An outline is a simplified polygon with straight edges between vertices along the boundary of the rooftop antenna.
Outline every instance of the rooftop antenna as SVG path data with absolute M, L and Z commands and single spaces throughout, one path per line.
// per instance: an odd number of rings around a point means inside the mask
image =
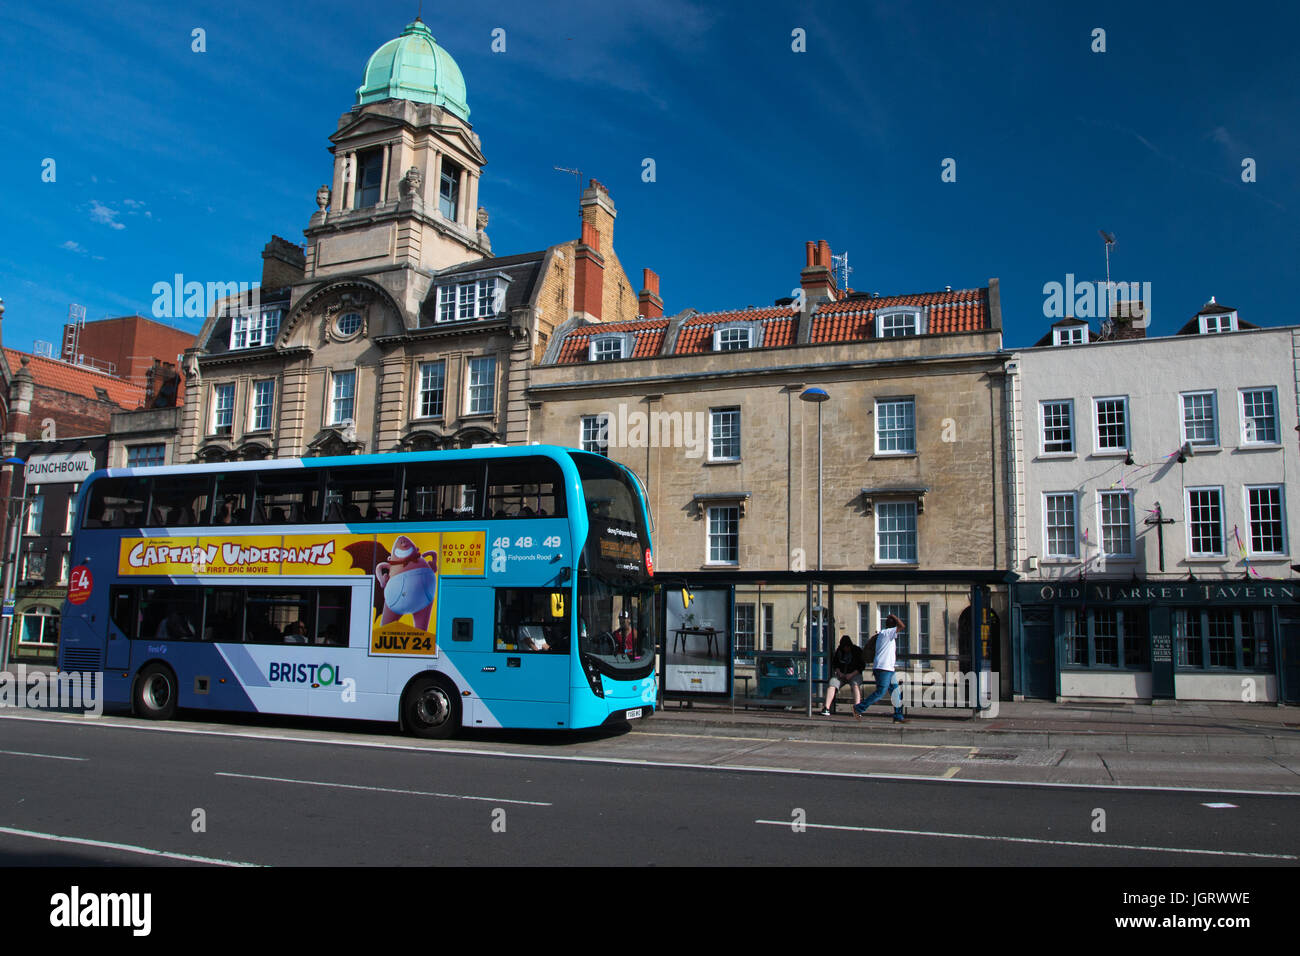
M 848 254 L 847 251 L 839 255 L 832 255 L 832 261 L 836 266 L 839 273 L 838 279 L 840 291 L 846 291 L 849 287 L 849 277 L 854 270 L 848 263 Z
M 580 223 L 582 219 L 582 209 L 581 204 L 583 189 L 582 185 L 583 177 L 581 170 L 555 166 L 554 170 L 574 175 L 576 177 L 579 197 L 579 207 Z
M 1099 233 L 1104 242 L 1106 265 L 1106 295 L 1107 307 L 1105 319 L 1110 319 L 1112 288 L 1110 277 L 1109 260 L 1109 256 L 1112 246 L 1116 244 L 1116 240 L 1113 234 L 1103 230 L 1099 230 Z

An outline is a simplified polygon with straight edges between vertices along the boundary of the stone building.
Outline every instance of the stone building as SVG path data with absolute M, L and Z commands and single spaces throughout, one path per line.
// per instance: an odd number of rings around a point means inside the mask
M 1114 319 L 1095 329 L 1079 319 L 1059 321 L 1035 347 L 1015 352 L 1011 377 L 1016 501 L 1011 512 L 1017 572 L 1012 629 L 1016 695 L 1050 699 L 1300 701 L 1300 582 L 1295 578 L 1290 533 L 1300 515 L 1289 480 L 1300 472 L 1296 433 L 1300 327 L 1259 328 L 1241 320 L 1236 309 L 1210 301 L 1174 335 L 1147 339 L 1143 324 Z
M 533 440 L 597 450 L 635 470 L 645 484 L 654 511 L 656 576 L 726 593 L 710 612 L 709 629 L 733 631 L 739 655 L 820 649 L 841 633 L 862 641 L 893 611 L 909 623 L 912 664 L 946 670 L 970 660 L 968 607 L 974 585 L 990 588 L 993 669 L 1000 665 L 1012 543 L 1007 537 L 1004 361 L 997 279 L 982 288 L 880 297 L 838 289 L 827 243 L 808 243 L 798 298 L 779 299 L 770 307 L 663 317 L 657 277 L 648 274 L 637 320 L 594 322 L 577 315 L 556 331 L 527 388 Z M 827 589 L 809 600 L 805 580 L 825 581 Z
M 464 79 L 453 60 L 418 19 L 369 58 L 354 106 L 342 116 L 330 140 L 334 160 L 331 184 L 321 186 L 302 248 L 276 237 L 266 246 L 259 301 L 228 299 L 212 310 L 185 364 L 188 381 L 178 443 L 177 461 L 302 456 L 442 448 L 531 440 L 524 396 L 530 367 L 543 354 L 554 328 L 576 313 L 600 320 L 634 320 L 639 302 L 613 251 L 614 205 L 605 187 L 593 180 L 581 197 L 582 235 L 539 251 L 495 257 L 486 232 L 488 213 L 479 204 L 479 178 L 486 159 L 471 123 Z

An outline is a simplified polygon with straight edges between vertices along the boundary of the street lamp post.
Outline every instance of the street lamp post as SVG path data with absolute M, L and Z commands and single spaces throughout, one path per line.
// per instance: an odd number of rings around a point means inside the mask
M 811 387 L 804 390 L 800 395 L 800 400 L 816 404 L 818 413 L 817 451 L 818 469 L 817 492 L 817 569 L 819 577 L 817 584 L 817 598 L 815 608 L 817 623 L 817 633 L 821 642 L 825 644 L 825 609 L 822 599 L 820 575 L 823 557 L 822 531 L 823 519 L 823 472 L 822 405 L 831 397 L 824 389 Z M 809 645 L 809 679 L 808 716 L 812 717 L 812 704 L 813 648 L 811 639 Z

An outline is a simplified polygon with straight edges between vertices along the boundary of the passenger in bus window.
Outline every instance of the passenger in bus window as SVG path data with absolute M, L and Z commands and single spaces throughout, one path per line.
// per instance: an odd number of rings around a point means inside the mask
M 283 638 L 285 643 L 301 644 L 305 644 L 309 643 L 307 624 L 301 619 L 287 626 Z
M 231 525 L 237 523 L 237 506 L 238 500 L 236 496 L 228 494 L 219 507 L 217 516 L 216 523 L 224 525 Z
M 174 610 L 160 621 L 155 638 L 162 640 L 189 640 L 194 638 L 195 632 L 193 626 L 180 610 Z
M 316 636 L 316 643 L 319 644 L 333 646 L 341 646 L 342 642 L 340 638 L 338 626 L 332 623 L 325 627 L 323 631 Z

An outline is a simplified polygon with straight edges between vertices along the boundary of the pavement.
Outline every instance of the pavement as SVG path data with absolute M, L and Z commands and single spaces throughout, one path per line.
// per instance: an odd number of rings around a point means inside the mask
M 746 709 L 741 704 L 669 701 L 650 719 L 634 721 L 633 728 L 639 733 L 745 737 L 777 740 L 977 747 L 982 749 L 1085 750 L 1097 753 L 1251 755 L 1300 755 L 1300 707 L 1268 703 L 1048 701 L 998 701 L 995 717 L 976 717 L 970 709 L 938 708 L 909 708 L 905 724 L 894 723 L 891 704 L 880 702 L 861 720 L 851 714 L 851 704 L 838 700 L 834 715 L 821 718 L 819 701 L 812 717 L 806 716 L 806 707 Z M 46 665 L 27 665 L 28 673 L 54 670 Z
M 830 717 L 806 716 L 806 710 L 746 710 L 738 705 L 691 702 L 691 707 L 670 700 L 654 717 L 634 725 L 639 732 L 694 734 L 840 742 L 885 742 L 1015 749 L 1084 749 L 1096 752 L 1225 754 L 1235 755 L 1300 755 L 1300 707 L 1261 703 L 1139 702 L 1135 703 L 1018 701 L 998 701 L 996 717 L 975 717 L 970 710 L 909 709 L 905 724 L 893 722 L 891 705 L 876 704 L 861 720 L 852 716 L 850 704 L 837 703 L 837 712 Z

